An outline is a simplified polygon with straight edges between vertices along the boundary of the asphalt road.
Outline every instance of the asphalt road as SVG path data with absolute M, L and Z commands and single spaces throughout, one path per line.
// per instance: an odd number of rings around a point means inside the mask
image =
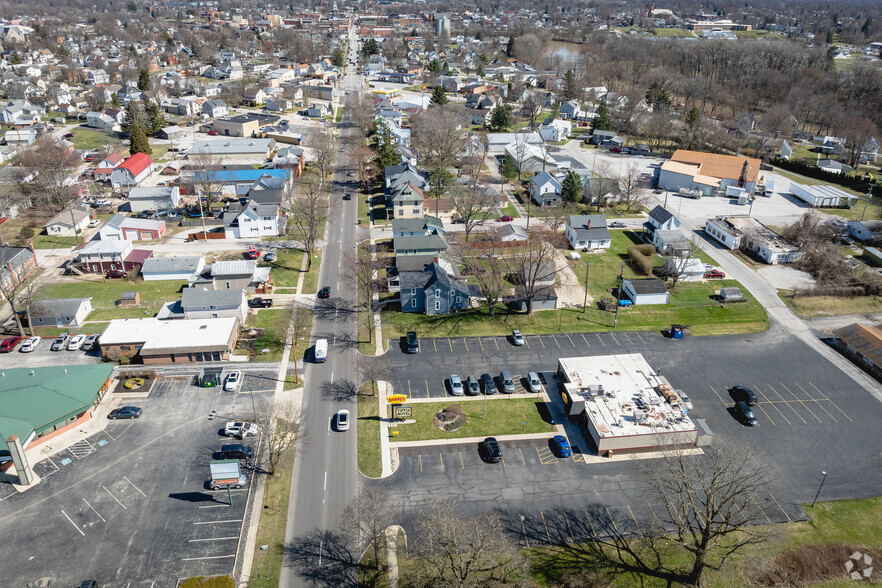
M 342 200 L 346 182 L 346 153 L 338 153 L 331 188 L 332 205 L 326 233 L 327 237 L 319 279 L 319 287 L 330 286 L 332 304 L 337 306 L 333 312 L 317 312 L 313 325 L 313 343 L 318 338 L 328 338 L 329 350 L 326 362 L 308 364 L 303 399 L 303 407 L 307 439 L 295 464 L 286 538 L 287 549 L 284 574 L 279 585 L 283 587 L 310 585 L 307 570 L 319 567 L 330 558 L 320 538 L 321 534 L 337 527 L 344 509 L 358 490 L 360 482 L 357 467 L 357 415 L 355 366 L 357 350 L 352 343 L 355 339 L 356 325 L 351 312 L 355 299 L 342 274 L 341 261 L 345 253 L 354 250 L 357 214 L 357 198 L 347 201 Z M 339 409 L 348 409 L 352 417 L 350 429 L 344 433 L 334 430 L 332 418 Z M 345 80 L 346 86 L 355 89 L 354 80 L 350 73 Z M 339 133 L 341 138 L 354 131 L 344 126 Z

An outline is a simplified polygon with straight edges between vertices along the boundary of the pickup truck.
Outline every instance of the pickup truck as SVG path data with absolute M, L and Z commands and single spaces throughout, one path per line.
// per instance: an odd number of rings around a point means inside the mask
M 273 300 L 266 298 L 256 297 L 249 300 L 248 305 L 252 308 L 268 308 L 273 306 Z

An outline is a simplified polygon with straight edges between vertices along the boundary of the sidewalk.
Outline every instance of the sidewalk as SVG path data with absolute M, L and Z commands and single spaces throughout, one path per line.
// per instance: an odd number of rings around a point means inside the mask
M 518 215 L 523 218 L 527 218 L 527 212 L 523 205 L 514 197 L 508 184 L 502 184 L 502 191 L 518 212 Z M 485 160 L 491 177 L 495 180 L 501 183 L 504 182 L 498 166 L 498 162 L 495 157 L 486 157 Z

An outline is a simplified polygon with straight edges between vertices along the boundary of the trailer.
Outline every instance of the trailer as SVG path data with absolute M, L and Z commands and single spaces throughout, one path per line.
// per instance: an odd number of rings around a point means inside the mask
M 695 199 L 701 199 L 702 195 L 702 192 L 698 190 L 693 190 L 686 188 L 680 188 L 677 193 L 681 196 L 687 197 Z

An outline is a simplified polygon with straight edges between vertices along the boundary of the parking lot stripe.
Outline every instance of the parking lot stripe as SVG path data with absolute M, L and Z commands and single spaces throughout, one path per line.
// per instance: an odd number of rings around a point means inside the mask
M 481 348 L 482 352 L 484 351 L 483 344 L 480 337 L 477 339 Z
M 461 452 L 460 454 L 459 452 L 459 456 L 461 461 L 461 466 L 464 471 L 464 463 Z
M 125 476 L 123 476 L 123 480 L 124 479 L 139 493 L 145 498 L 147 498 L 145 494 L 134 484 Z
M 566 334 L 566 336 L 571 344 L 571 346 L 575 348 L 575 345 L 571 338 L 569 334 Z
M 797 397 L 783 382 L 779 384 L 786 390 L 804 406 L 808 412 L 817 419 L 819 423 L 822 423 L 821 419 L 815 415 L 813 411 L 806 405 L 804 401 L 798 397 Z
M 778 507 L 784 514 L 788 521 L 788 522 L 792 522 L 792 520 L 771 492 L 769 490 L 769 493 L 772 498 L 775 502 Z
M 201 509 L 212 508 L 226 507 L 231 505 L 228 504 L 220 504 L 216 505 L 200 506 L 197 508 Z
M 210 541 L 231 540 L 238 539 L 238 536 L 233 536 L 229 537 L 208 538 L 192 539 L 188 542 L 203 542 Z
M 757 409 L 758 407 L 774 426 L 775 423 L 771 418 L 769 414 L 765 411 L 761 405 L 757 404 Z
M 437 352 L 437 347 L 436 340 L 434 339 L 432 339 L 433 345 L 433 349 L 434 347 L 435 352 Z
M 790 403 L 786 403 L 789 408 L 801 419 L 805 425 L 807 422 L 795 409 Z M 777 395 L 778 395 L 781 400 L 785 400 L 781 394 L 775 389 L 771 385 L 767 386 Z M 762 394 L 761 390 L 760 391 Z
M 228 519 L 230 520 L 210 521 L 195 522 L 192 524 L 197 525 L 216 524 L 239 523 L 244 519 Z
M 768 516 L 761 507 L 757 501 L 756 507 L 760 510 L 760 511 L 764 517 L 765 517 L 769 524 L 772 524 L 772 522 Z
M 601 338 L 599 334 L 595 333 L 595 334 L 602 345 L 603 346 L 605 347 L 605 344 Z
M 572 541 L 575 541 L 575 538 L 565 510 L 563 513 L 568 529 Z
M 408 396 L 411 397 L 412 397 L 411 384 L 409 379 L 407 380 L 408 388 Z
M 725 401 L 720 395 L 714 388 L 713 386 L 709 386 L 710 388 L 714 393 L 720 400 L 724 405 L 728 407 L 728 403 L 725 402 Z
M 619 334 L 621 335 L 620 336 L 625 338 L 628 342 L 629 344 L 633 345 L 633 343 L 630 338 L 631 337 L 628 337 L 627 333 L 623 332 Z
M 429 389 L 428 381 L 426 379 L 425 382 L 427 395 L 427 399 L 431 397 Z
M 448 337 L 448 341 L 449 347 L 451 352 L 453 352 L 451 339 L 449 338 Z
M 529 341 L 527 337 L 524 337 L 524 341 L 528 349 L 530 348 L 530 346 Z
M 582 333 L 581 336 L 588 347 L 590 348 L 590 344 L 585 337 L 584 333 L 583 335 Z
M 189 558 L 182 558 L 182 561 L 187 561 L 208 560 L 215 559 L 234 558 L 235 554 L 232 555 L 214 556 L 199 557 Z
M 795 384 L 803 391 L 810 400 L 816 404 L 816 406 L 821 408 L 830 418 L 834 420 L 834 422 L 838 423 L 838 419 L 837 419 L 825 408 L 821 402 L 824 399 L 814 399 L 810 398 L 810 393 L 803 388 L 799 383 Z
M 464 337 L 463 340 L 467 353 L 469 351 L 468 344 L 467 346 L 467 341 Z
M 587 508 L 583 508 L 592 531 L 592 535 L 596 537 L 596 532 L 593 526 L 593 523 L 589 514 L 588 513 Z
M 529 541 L 526 532 L 524 523 L 525 519 L 525 517 L 521 514 L 519 514 L 519 516 L 522 528 L 522 531 L 524 535 L 527 548 L 529 548 Z
M 826 394 L 816 387 L 813 383 L 809 382 L 809 386 L 810 385 L 828 401 L 842 413 L 845 417 L 849 419 L 852 423 L 854 421 L 843 411 L 839 407 L 839 406 L 826 396 Z
M 778 412 L 781 417 L 786 421 L 788 425 L 792 424 L 790 421 L 777 406 L 777 405 L 771 402 L 757 385 L 757 390 L 761 396 L 765 399 L 765 401 L 773 406 Z M 769 415 L 763 411 L 767 416 Z
M 496 337 L 494 335 L 493 339 L 496 346 L 497 351 L 499 351 L 498 342 Z
M 422 474 L 423 469 L 422 468 L 421 454 L 418 455 L 420 471 Z
M 558 348 L 560 348 L 560 344 L 559 343 L 556 339 L 556 338 L 553 334 L 551 335 L 555 343 L 557 344 Z
M 608 515 L 608 517 L 613 526 L 615 531 L 618 532 L 617 526 L 608 508 L 609 507 L 604 506 L 605 509 Z
M 544 344 L 544 342 L 539 334 L 537 337 L 542 345 L 543 349 L 547 348 L 546 347 Z
M 127 509 L 107 488 L 102 485 L 101 487 L 121 506 L 125 509 L 127 510 Z
M 98 511 L 94 509 L 90 503 L 83 497 L 82 499 L 87 505 L 102 521 L 102 522 L 106 522 L 106 520 L 102 517 Z
M 444 465 L 443 462 L 443 454 L 439 453 L 439 455 L 442 467 L 442 469 Z
M 609 333 L 613 340 L 615 341 L 616 345 L 620 345 L 619 341 L 616 338 L 614 334 L 614 333 L 611 332 Z
M 630 506 L 631 505 L 627 505 L 628 510 L 631 515 L 633 520 L 634 520 L 638 535 L 642 538 L 644 537 L 638 523 L 636 518 Z
M 518 449 L 520 454 L 522 458 L 522 462 L 524 466 L 526 465 L 524 456 L 523 455 L 521 448 L 519 447 Z
M 544 527 L 545 525 L 546 534 L 548 538 L 549 543 L 551 543 L 551 539 L 549 530 L 547 524 L 547 523 L 544 518 L 544 513 L 540 510 L 540 515 L 542 519 L 543 523 Z
M 645 344 L 645 340 L 643 340 L 641 334 L 640 336 L 639 332 L 634 332 L 635 335 L 640 339 L 641 343 Z
M 61 510 L 62 513 L 67 519 L 83 537 L 85 534 L 70 518 L 64 511 L 65 510 Z

